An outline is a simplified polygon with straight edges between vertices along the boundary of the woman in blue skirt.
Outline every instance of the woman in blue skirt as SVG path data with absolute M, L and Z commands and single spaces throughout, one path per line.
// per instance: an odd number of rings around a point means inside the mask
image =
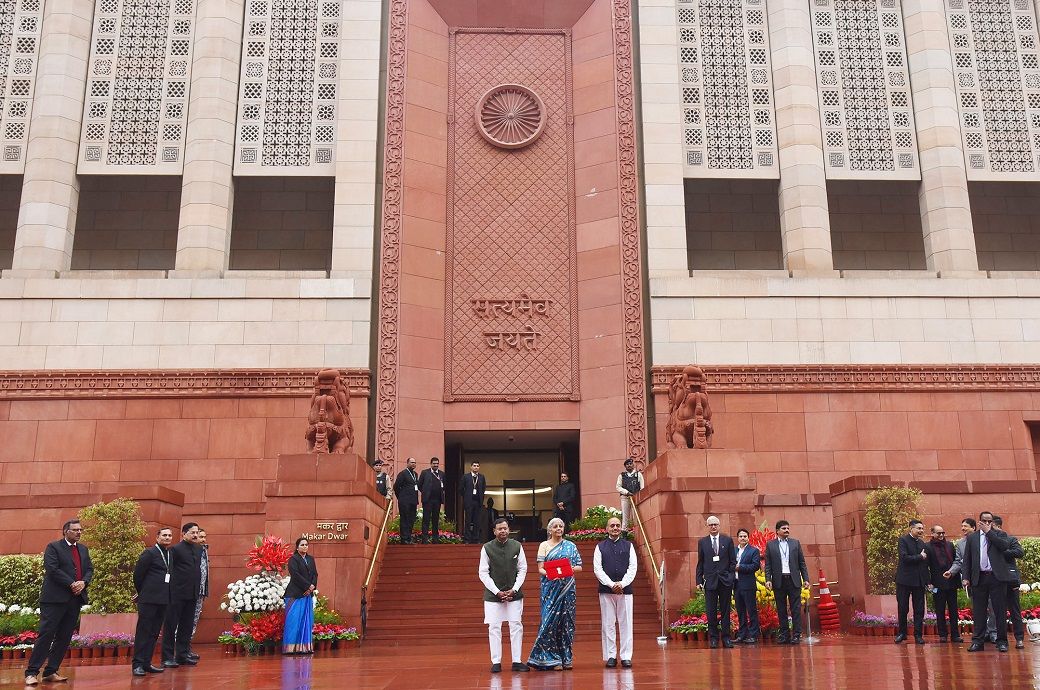
M 313 652 L 312 636 L 314 620 L 314 594 L 317 584 L 318 576 L 314 558 L 308 555 L 309 541 L 301 536 L 296 542 L 296 552 L 289 558 L 288 567 L 290 581 L 284 594 L 285 612 L 285 621 L 282 644 L 283 654 L 308 654 Z

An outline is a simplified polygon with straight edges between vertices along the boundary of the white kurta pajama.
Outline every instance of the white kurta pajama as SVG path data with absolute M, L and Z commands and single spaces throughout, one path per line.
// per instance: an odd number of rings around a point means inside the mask
M 599 600 L 601 611 L 601 633 L 603 657 L 605 661 L 612 658 L 631 661 L 633 650 L 633 596 L 629 594 L 599 593 Z M 637 556 L 634 545 L 630 543 L 630 552 L 627 570 L 620 583 L 623 588 L 629 586 L 634 580 L 637 570 Z M 610 587 L 614 585 L 603 569 L 600 550 L 597 545 L 594 554 L 593 569 L 598 581 L 605 586 Z M 616 636 L 615 623 L 620 634 L 620 642 Z
M 502 655 L 502 635 L 501 626 L 503 622 L 508 622 L 509 628 L 512 663 L 521 663 L 523 651 L 523 627 L 522 623 L 523 607 L 523 598 L 508 602 L 484 602 L 485 622 L 488 626 L 489 644 L 492 664 L 500 664 Z M 478 574 L 480 580 L 491 593 L 500 591 L 490 575 L 490 565 L 486 551 L 482 546 Z M 527 573 L 526 558 L 522 546 L 517 561 L 517 577 L 511 589 L 515 591 L 520 590 Z

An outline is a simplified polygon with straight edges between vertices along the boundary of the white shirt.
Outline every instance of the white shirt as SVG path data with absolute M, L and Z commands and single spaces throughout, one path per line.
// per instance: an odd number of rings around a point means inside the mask
M 742 555 L 742 554 L 746 547 L 738 547 L 737 553 L 737 557 L 736 561 L 739 565 Z M 740 574 L 739 570 L 735 570 L 735 577 L 739 580 Z
M 477 488 L 478 474 L 476 473 L 472 473 L 473 486 L 472 490 L 472 494 L 475 495 L 477 494 Z
M 607 575 L 603 569 L 602 563 L 601 552 L 598 546 L 594 550 L 593 569 L 598 581 L 605 586 L 611 587 L 615 584 Z M 628 569 L 619 584 L 623 587 L 629 586 L 634 580 L 637 570 L 637 560 L 634 545 L 629 541 L 630 549 Z
M 778 548 L 780 553 L 782 569 L 782 574 L 791 574 L 790 565 L 790 544 L 786 539 L 778 540 Z
M 478 569 L 478 575 L 480 580 L 488 590 L 496 594 L 500 591 L 498 587 L 490 575 L 490 566 L 488 557 L 486 547 L 482 547 Z M 526 556 L 522 546 L 517 559 L 517 568 L 518 572 L 516 580 L 511 588 L 514 591 L 519 591 L 526 577 L 527 571 L 527 567 Z

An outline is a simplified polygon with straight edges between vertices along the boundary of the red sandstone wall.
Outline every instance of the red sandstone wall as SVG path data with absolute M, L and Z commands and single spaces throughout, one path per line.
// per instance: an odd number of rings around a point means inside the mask
M 826 493 L 830 484 L 855 474 L 888 474 L 896 481 L 965 480 L 974 472 L 985 472 L 988 479 L 1035 479 L 1036 470 L 1026 418 L 1034 419 L 1040 407 L 1040 394 L 1025 391 L 985 392 L 874 392 L 724 393 L 714 392 L 708 387 L 715 428 L 714 448 L 746 450 L 746 468 L 770 494 Z M 667 420 L 667 395 L 655 394 L 657 443 L 659 451 L 664 449 L 664 430 Z

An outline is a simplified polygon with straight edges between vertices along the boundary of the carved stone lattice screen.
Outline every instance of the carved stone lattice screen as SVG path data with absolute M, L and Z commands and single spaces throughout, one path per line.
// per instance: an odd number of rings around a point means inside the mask
M 24 171 L 25 151 L 31 114 L 40 45 L 43 0 L 0 0 L 0 76 L 3 80 L 3 89 L 0 95 L 0 138 L 2 149 L 0 160 L 0 174 L 20 174 Z
M 246 0 L 234 171 L 238 175 L 269 175 L 334 176 L 338 78 L 341 30 L 342 0 Z
M 683 115 L 684 171 L 685 177 L 726 177 L 779 178 L 770 56 L 765 0 L 678 0 L 679 56 Z
M 182 170 L 195 22 L 195 0 L 96 0 L 78 171 L 84 173 L 181 175 Z
M 459 30 L 451 33 L 449 62 L 448 207 L 446 298 L 445 400 L 578 400 L 576 268 L 570 37 L 564 30 Z M 479 129 L 488 126 L 488 107 L 500 92 L 507 97 L 500 112 L 513 111 L 522 131 L 515 137 Z M 526 144 L 515 149 L 517 137 Z
M 969 180 L 1037 180 L 1040 167 L 1040 72 L 1037 25 L 1032 0 L 946 0 L 950 39 L 956 77 L 967 176 Z
M 898 0 L 812 0 L 811 11 L 817 78 L 827 175 L 828 179 L 886 179 L 919 180 L 920 172 L 901 11 Z

